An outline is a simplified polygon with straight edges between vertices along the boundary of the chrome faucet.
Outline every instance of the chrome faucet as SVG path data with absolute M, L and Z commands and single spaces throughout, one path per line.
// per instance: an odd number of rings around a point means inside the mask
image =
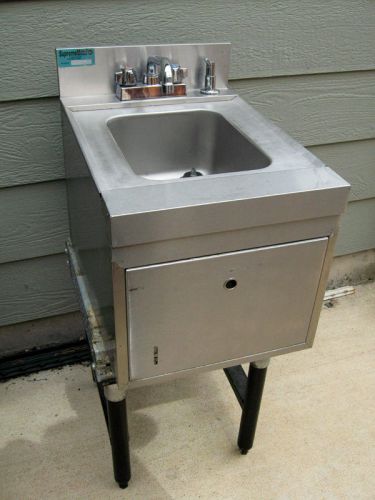
M 171 63 L 167 57 L 159 56 L 148 56 L 146 70 L 140 83 L 138 80 L 135 69 L 128 67 L 123 68 L 115 73 L 116 96 L 121 100 L 125 100 L 155 98 L 166 96 L 174 97 L 186 95 L 186 85 L 183 81 L 188 72 L 187 68 L 183 68 L 178 64 Z
M 219 94 L 219 90 L 216 89 L 216 75 L 215 62 L 207 58 L 204 58 L 205 67 L 204 84 L 204 88 L 202 88 L 200 92 L 207 95 L 215 95 Z
M 167 57 L 154 56 L 150 56 L 147 61 L 147 69 L 144 78 L 144 84 L 150 85 L 161 84 L 162 86 L 164 95 L 170 95 L 174 93 L 174 84 L 181 84 L 183 80 L 187 75 L 187 69 L 182 67 L 178 64 L 172 64 Z
M 161 71 L 161 81 L 163 89 L 163 93 L 166 95 L 170 95 L 174 93 L 174 88 L 173 75 L 172 68 L 171 64 L 167 58 L 162 58 Z
M 146 85 L 156 85 L 160 84 L 161 62 L 161 57 L 153 56 L 149 56 L 147 62 L 147 66 L 146 73 L 144 73 L 143 83 Z
M 166 97 L 174 97 L 185 96 L 187 93 L 187 85 L 184 81 L 188 74 L 188 69 L 183 67 L 179 64 L 171 62 L 169 58 L 165 56 L 153 55 L 148 57 L 146 67 L 142 78 L 138 79 L 135 68 L 125 65 L 115 72 L 115 91 L 117 98 L 121 100 L 146 99 Z M 216 88 L 216 69 L 214 60 L 205 57 L 203 60 L 204 66 L 204 79 L 203 86 L 200 90 L 201 93 L 207 95 L 216 95 L 221 92 Z

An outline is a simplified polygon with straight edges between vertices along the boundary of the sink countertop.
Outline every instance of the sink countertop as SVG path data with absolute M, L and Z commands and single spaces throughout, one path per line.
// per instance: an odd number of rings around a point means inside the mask
M 181 100 L 175 99 L 156 103 L 107 103 L 107 107 L 103 109 L 105 99 L 96 103 L 92 99 L 79 104 L 76 99 L 63 99 L 64 107 L 98 190 L 102 196 L 111 219 L 113 244 L 119 246 L 144 242 L 143 235 L 147 233 L 147 241 L 187 236 L 186 227 L 193 234 L 199 234 L 281 222 L 341 214 L 346 204 L 347 192 L 351 186 L 297 142 L 266 119 L 240 98 L 229 92 L 219 98 L 205 100 L 186 97 Z M 123 116 L 138 116 L 151 113 L 186 112 L 200 110 L 213 111 L 220 114 L 271 159 L 270 165 L 260 169 L 218 174 L 186 179 L 150 180 L 134 173 L 111 134 L 107 124 L 110 119 Z M 139 223 L 144 224 L 149 230 L 138 234 Z

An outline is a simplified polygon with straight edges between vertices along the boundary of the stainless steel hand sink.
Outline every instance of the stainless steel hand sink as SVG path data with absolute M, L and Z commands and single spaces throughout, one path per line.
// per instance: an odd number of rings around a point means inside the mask
M 91 299 L 108 333 L 110 358 L 118 385 L 127 388 L 197 370 L 229 366 L 312 346 L 340 216 L 345 208 L 349 185 L 293 139 L 267 120 L 230 90 L 227 84 L 229 69 L 229 46 L 224 44 L 186 46 L 126 47 L 95 48 L 95 65 L 58 68 L 63 109 L 64 142 L 71 241 L 82 271 L 87 278 Z M 185 96 L 120 102 L 114 95 L 113 74 L 123 61 L 135 68 L 126 75 L 139 73 L 138 60 L 146 67 L 147 56 L 168 56 L 169 71 L 174 60 L 190 70 Z M 216 61 L 216 93 L 214 75 L 206 74 L 206 95 L 201 94 L 202 79 L 198 63 L 204 56 Z M 123 86 L 121 95 L 138 95 L 138 88 L 130 92 Z
M 70 235 L 67 247 L 73 278 L 78 288 L 94 362 L 95 378 L 104 388 L 117 482 L 125 488 L 130 477 L 125 398 L 127 389 L 199 371 L 227 367 L 226 373 L 243 408 L 238 444 L 244 454 L 251 448 L 266 369 L 270 357 L 312 346 L 322 303 L 340 217 L 346 205 L 349 185 L 289 136 L 258 113 L 228 88 L 229 44 L 153 46 L 61 49 L 59 78 L 62 108 Z M 251 361 L 246 393 L 240 364 Z
M 162 180 L 197 177 L 204 175 L 215 175 L 225 173 L 261 169 L 270 165 L 270 159 L 243 134 L 220 114 L 214 111 L 196 110 L 192 111 L 165 113 L 151 113 L 129 117 L 123 116 L 109 119 L 107 125 L 118 146 L 135 174 L 154 180 Z

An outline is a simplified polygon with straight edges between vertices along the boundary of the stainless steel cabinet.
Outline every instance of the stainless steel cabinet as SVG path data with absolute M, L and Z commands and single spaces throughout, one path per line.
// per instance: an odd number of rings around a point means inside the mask
M 126 271 L 126 281 L 130 379 L 135 380 L 207 365 L 305 343 L 327 246 L 327 238 L 316 239 L 216 255 L 130 269 Z

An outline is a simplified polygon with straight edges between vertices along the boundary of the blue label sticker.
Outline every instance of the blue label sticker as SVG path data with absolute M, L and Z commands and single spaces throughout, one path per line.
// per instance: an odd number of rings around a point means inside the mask
M 58 66 L 62 68 L 67 67 L 86 66 L 90 66 L 95 65 L 95 49 L 91 48 L 74 48 L 70 49 L 57 49 L 57 60 Z

